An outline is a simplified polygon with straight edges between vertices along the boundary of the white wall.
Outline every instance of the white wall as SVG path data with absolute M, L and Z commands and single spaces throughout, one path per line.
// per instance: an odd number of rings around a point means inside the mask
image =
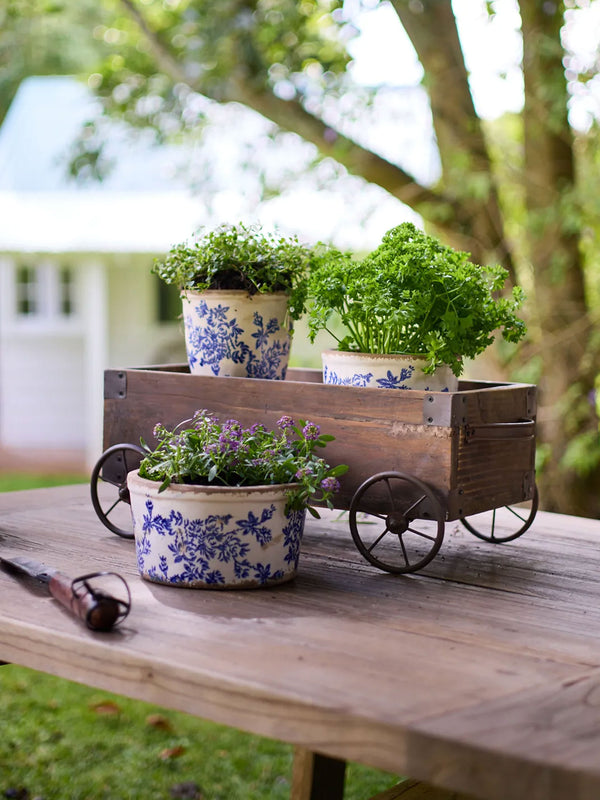
M 0 423 L 0 441 L 5 447 L 18 449 L 22 447 L 37 449 L 80 449 L 86 446 L 84 389 L 82 377 L 84 370 L 84 348 L 81 336 L 55 336 L 40 339 L 23 336 L 13 336 L 3 340 L 2 355 L 0 363 L 0 385 L 2 389 Z
M 103 404 L 103 377 L 105 368 L 135 366 L 186 359 L 182 331 L 177 323 L 157 325 L 156 279 L 149 272 L 154 258 L 148 255 L 75 255 L 44 256 L 27 254 L 11 257 L 0 257 L 0 447 L 13 449 L 22 447 L 40 450 L 79 450 L 90 468 L 102 452 Z M 36 316 L 19 316 L 16 312 L 15 275 L 19 264 L 35 265 L 41 268 L 44 310 Z M 76 313 L 66 319 L 51 312 L 57 287 L 52 288 L 52 277 L 57 267 L 67 265 L 74 267 Z
M 15 277 L 18 261 L 4 257 L 0 262 L 0 444 L 5 447 L 78 449 L 85 445 L 85 405 L 82 376 L 85 368 L 84 331 L 80 312 L 63 319 L 55 313 L 57 304 L 55 273 L 56 261 L 43 257 L 28 257 L 24 263 L 38 267 L 40 278 L 40 312 L 33 316 L 19 316 L 16 311 Z M 74 286 L 76 309 L 79 303 L 80 285 L 77 279 Z
M 164 362 L 185 361 L 186 356 L 182 323 L 158 324 L 157 319 L 157 278 L 150 273 L 154 258 L 148 254 L 128 254 L 114 257 L 108 269 L 108 319 L 109 341 L 108 366 L 115 368 L 148 365 Z

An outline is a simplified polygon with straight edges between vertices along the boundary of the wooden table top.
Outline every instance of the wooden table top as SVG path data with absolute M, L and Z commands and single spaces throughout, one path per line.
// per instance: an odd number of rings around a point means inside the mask
M 400 577 L 382 573 L 363 560 L 352 543 L 346 519 L 308 520 L 298 576 L 292 583 L 271 589 L 227 592 L 179 589 L 146 583 L 137 576 L 133 543 L 108 532 L 94 515 L 86 485 L 0 494 L 0 554 L 30 555 L 73 576 L 98 569 L 113 568 L 129 580 L 133 610 L 121 629 L 105 634 L 90 632 L 54 601 L 0 569 L 0 658 L 97 687 L 163 705 L 350 761 L 356 761 L 491 800 L 597 800 L 600 796 L 600 522 L 540 512 L 530 530 L 514 542 L 496 546 L 479 540 L 456 523 L 447 523 L 444 545 L 435 560 L 419 573 Z

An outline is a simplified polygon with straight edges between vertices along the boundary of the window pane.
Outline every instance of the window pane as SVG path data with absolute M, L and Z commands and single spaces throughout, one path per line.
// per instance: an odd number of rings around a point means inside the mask
M 17 308 L 16 309 L 18 315 L 34 315 L 39 313 L 39 277 L 36 269 L 28 266 L 23 266 L 18 268 L 17 272 L 16 301 Z
M 73 270 L 67 267 L 63 267 L 60 271 L 59 282 L 59 313 L 63 316 L 72 316 L 75 312 L 74 294 L 75 284 Z
M 174 321 L 181 317 L 182 310 L 181 303 L 180 292 L 177 286 L 165 283 L 156 277 L 157 295 L 157 317 L 159 322 L 169 322 Z

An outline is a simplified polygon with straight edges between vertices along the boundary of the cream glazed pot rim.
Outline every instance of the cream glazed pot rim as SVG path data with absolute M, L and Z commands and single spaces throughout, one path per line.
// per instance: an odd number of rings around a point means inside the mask
M 427 359 L 427 354 L 396 353 L 384 354 L 363 352 L 361 351 L 344 351 L 336 349 L 329 349 L 322 352 L 322 356 L 329 355 L 344 358 L 355 358 L 379 360 L 392 359 L 412 359 L 423 360 Z
M 255 495 L 267 495 L 274 492 L 278 494 L 282 491 L 299 489 L 299 483 L 235 486 L 227 486 L 196 484 L 181 484 L 173 483 L 160 495 L 164 496 L 167 490 L 181 495 L 192 494 L 221 495 L 225 493 L 232 495 L 243 496 L 250 494 Z M 127 474 L 127 483 L 131 480 L 133 484 L 147 490 L 158 492 L 160 482 L 141 477 L 138 469 Z
M 189 295 L 194 296 L 200 296 L 209 295 L 215 297 L 221 295 L 232 298 L 240 298 L 245 297 L 254 300 L 254 298 L 274 298 L 281 299 L 289 297 L 289 293 L 283 291 L 271 292 L 257 292 L 250 294 L 247 290 L 233 289 L 208 289 L 204 290 L 194 289 L 182 289 L 180 292 L 180 297 L 185 298 Z

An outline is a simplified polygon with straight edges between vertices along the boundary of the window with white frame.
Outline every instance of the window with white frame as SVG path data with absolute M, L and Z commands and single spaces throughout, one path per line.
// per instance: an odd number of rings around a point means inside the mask
M 75 316 L 77 311 L 76 302 L 76 287 L 75 272 L 72 267 L 50 263 L 44 263 L 36 265 L 19 265 L 15 271 L 15 312 L 17 317 L 24 318 L 39 318 L 66 319 Z

